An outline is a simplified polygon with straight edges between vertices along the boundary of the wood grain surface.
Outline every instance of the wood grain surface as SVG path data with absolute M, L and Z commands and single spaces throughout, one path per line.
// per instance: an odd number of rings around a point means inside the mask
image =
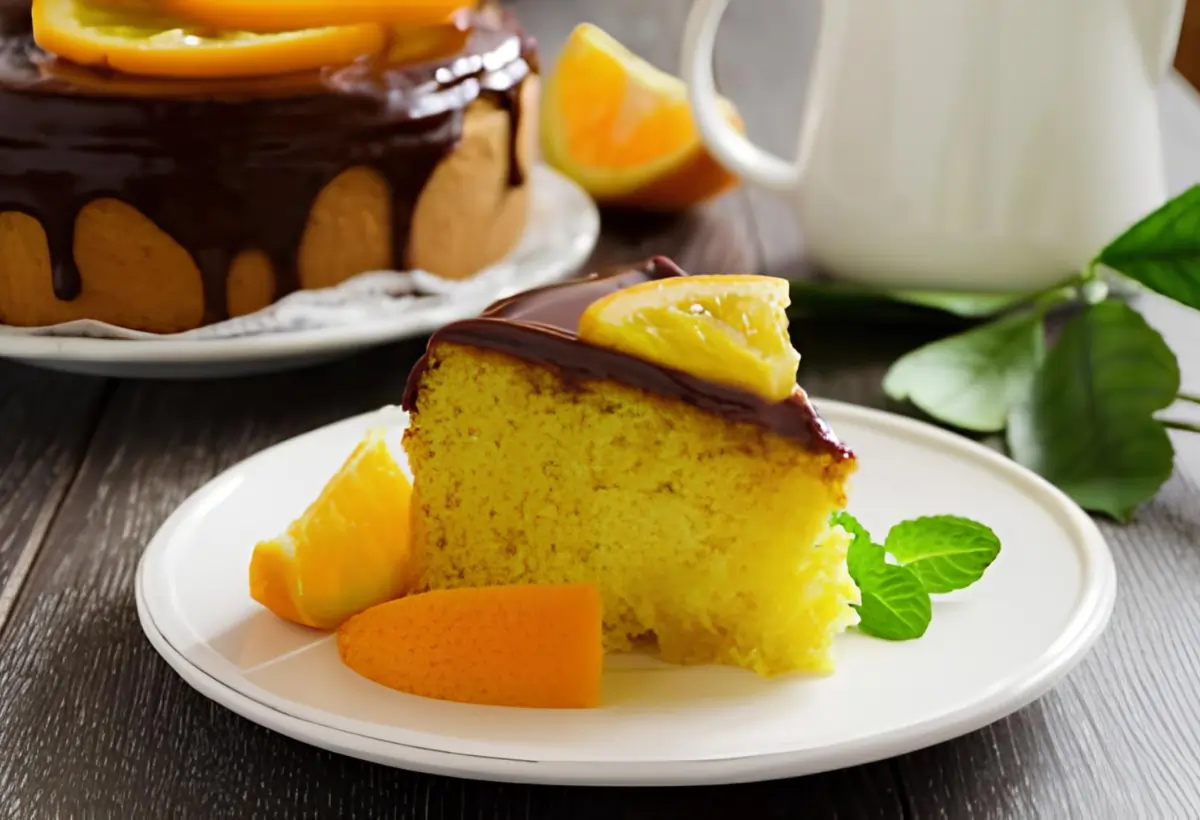
M 35 556 L 52 523 L 63 498 L 74 477 L 103 402 L 104 384 L 98 380 L 77 379 L 0 362 L 0 632 L 4 625 Z
M 902 758 L 815 777 L 752 786 L 673 790 L 566 789 L 474 783 L 393 770 L 316 750 L 258 727 L 209 702 L 184 684 L 153 651 L 138 627 L 132 592 L 137 560 L 149 538 L 179 503 L 213 475 L 266 446 L 340 418 L 395 401 L 424 340 L 384 347 L 343 362 L 273 377 L 192 383 L 106 382 L 0 364 L 0 586 L 20 574 L 7 624 L 0 596 L 0 819 L 53 817 L 694 818 L 1200 818 L 1200 494 L 1200 442 L 1180 436 L 1177 474 L 1133 526 L 1104 525 L 1121 575 L 1114 623 L 1093 654 L 1049 696 L 981 732 Z M 777 198 L 744 190 L 678 219 L 607 213 L 594 265 L 666 253 L 696 271 L 764 269 L 792 275 L 805 266 L 791 218 Z M 812 42 L 815 4 L 776 0 L 734 3 L 721 38 L 717 65 L 722 87 L 740 106 L 752 135 L 770 148 L 787 152 L 794 142 L 807 68 L 796 44 Z M 867 328 L 815 321 L 798 328 L 803 382 L 815 394 L 885 407 L 879 383 L 888 361 L 927 338 L 930 331 L 903 327 Z M 674 70 L 687 0 L 512 0 L 541 43 L 547 66 L 574 23 L 590 18 L 659 65 Z M 1200 393 L 1200 322 L 1183 310 L 1149 299 L 1146 310 L 1182 357 L 1186 384 Z M 1200 111 L 1165 120 L 1176 188 L 1200 178 Z

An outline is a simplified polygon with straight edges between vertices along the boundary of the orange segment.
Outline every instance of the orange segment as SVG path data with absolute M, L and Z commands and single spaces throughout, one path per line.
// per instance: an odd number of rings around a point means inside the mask
M 788 282 L 780 278 L 750 275 L 713 275 L 680 277 L 648 282 L 612 293 L 590 305 L 581 318 L 578 335 L 584 342 L 607 348 L 711 381 L 743 389 L 771 402 L 783 401 L 793 393 L 799 356 L 790 343 L 786 310 L 790 301 Z
M 737 181 L 708 154 L 693 121 L 683 82 L 641 60 L 596 26 L 584 24 L 574 29 L 547 81 L 542 106 L 543 153 L 548 163 L 574 179 L 600 202 L 661 210 L 681 209 L 714 196 L 734 185 Z M 730 122 L 740 129 L 741 121 L 731 103 L 723 102 Z
M 250 585 L 252 598 L 281 618 L 304 625 L 315 626 L 300 610 L 296 602 L 298 587 L 293 549 L 293 545 L 283 538 L 271 541 L 259 542 L 253 551 L 250 568 Z
M 370 24 L 317 28 L 271 34 L 257 34 L 233 30 L 214 31 L 158 13 L 82 0 L 33 0 L 33 29 L 36 42 L 44 49 L 70 61 L 84 65 L 108 67 L 124 73 L 175 78 L 209 78 L 263 76 L 347 64 L 361 56 L 380 53 L 385 45 L 385 31 L 381 26 Z
M 515 585 L 435 591 L 388 602 L 351 618 L 338 630 L 338 649 L 344 663 L 359 674 L 389 688 L 426 697 L 477 704 L 542 708 L 585 708 L 599 706 L 603 663 L 601 603 L 597 590 L 591 585 Z
M 222 30 L 269 32 L 371 23 L 416 27 L 444 25 L 459 12 L 474 5 L 470 0 L 158 0 L 161 7 L 172 14 Z
M 315 628 L 334 628 L 354 614 L 407 593 L 418 575 L 409 535 L 411 486 L 406 476 L 392 457 L 380 432 L 372 432 L 359 444 L 336 475 L 327 484 L 316 501 L 278 538 L 256 544 L 248 573 L 252 598 L 281 618 Z

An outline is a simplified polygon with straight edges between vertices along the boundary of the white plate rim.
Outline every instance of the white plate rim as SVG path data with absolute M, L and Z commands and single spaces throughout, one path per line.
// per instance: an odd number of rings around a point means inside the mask
M 153 538 L 139 562 L 135 584 L 139 619 L 152 645 L 188 684 L 214 701 L 252 721 L 294 739 L 335 752 L 381 764 L 434 774 L 504 782 L 604 786 L 672 786 L 751 782 L 814 774 L 906 754 L 978 730 L 1019 710 L 1048 692 L 1085 657 L 1106 627 L 1115 603 L 1117 582 L 1113 558 L 1095 522 L 1058 488 L 1005 456 L 974 441 L 918 420 L 839 401 L 814 398 L 813 402 L 827 418 L 863 422 L 925 438 L 930 444 L 977 459 L 1026 487 L 1063 517 L 1065 526 L 1074 533 L 1083 573 L 1083 590 L 1066 627 L 1037 661 L 990 688 L 982 697 L 938 718 L 832 745 L 789 752 L 706 760 L 615 762 L 549 762 L 446 752 L 328 726 L 305 713 L 316 711 L 289 704 L 265 692 L 258 696 L 247 695 L 187 659 L 159 627 L 153 610 L 169 600 L 146 582 L 158 555 L 193 508 L 228 471 L 213 478 L 176 509 Z M 269 457 L 277 448 L 340 426 L 361 424 L 381 411 L 373 411 L 342 420 L 269 447 L 230 468 L 234 470 Z
M 429 333 L 448 322 L 467 317 L 463 310 L 447 307 L 404 314 L 396 318 L 357 326 L 343 326 L 285 333 L 204 340 L 182 339 L 131 340 L 62 336 L 0 335 L 0 358 L 22 361 L 67 361 L 109 364 L 189 364 L 236 362 L 251 360 L 265 361 L 354 350 Z M 587 260 L 599 238 L 600 218 L 597 206 L 578 184 L 549 166 L 542 164 L 536 168 L 536 174 L 577 195 L 586 227 L 556 268 L 562 273 L 579 268 Z

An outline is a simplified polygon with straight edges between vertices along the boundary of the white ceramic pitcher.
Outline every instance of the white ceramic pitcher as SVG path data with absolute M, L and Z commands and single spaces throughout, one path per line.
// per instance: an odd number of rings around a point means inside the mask
M 711 59 L 719 22 L 730 0 L 696 0 L 686 28 L 682 71 L 700 132 L 717 160 L 746 179 L 792 198 L 806 247 L 818 263 L 837 276 L 874 285 L 995 290 L 1032 289 L 1049 285 L 1086 264 L 1105 243 L 1166 199 L 1156 93 L 1173 59 L 1186 0 L 826 0 L 797 161 L 784 161 L 755 146 L 725 123 L 716 101 Z

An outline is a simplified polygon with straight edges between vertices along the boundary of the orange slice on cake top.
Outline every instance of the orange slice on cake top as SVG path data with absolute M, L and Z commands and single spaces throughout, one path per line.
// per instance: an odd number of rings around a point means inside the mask
M 34 38 L 40 47 L 60 57 L 85 66 L 107 67 L 128 74 L 174 78 L 211 78 L 265 76 L 348 64 L 362 56 L 381 53 L 387 41 L 386 28 L 377 24 L 345 25 L 264 34 L 232 29 L 215 29 L 152 9 L 138 9 L 81 0 L 34 0 L 32 14 Z
M 367 23 L 385 24 L 409 28 L 445 25 L 459 12 L 475 5 L 469 0 L 159 0 L 160 6 L 175 15 L 219 29 L 262 32 L 272 32 Z
M 719 383 L 747 390 L 770 402 L 784 401 L 794 392 L 800 357 L 790 342 L 786 309 L 789 303 L 789 283 L 781 278 L 753 275 L 714 275 L 682 277 L 654 280 L 613 292 L 589 306 L 580 320 L 579 337 L 583 341 Z

